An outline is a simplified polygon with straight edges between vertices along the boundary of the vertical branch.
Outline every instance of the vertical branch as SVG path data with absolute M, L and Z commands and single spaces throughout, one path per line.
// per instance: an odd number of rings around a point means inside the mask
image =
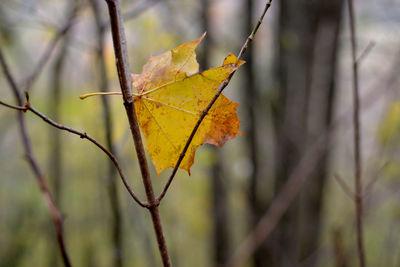
M 62 31 L 64 35 L 64 39 L 61 47 L 57 54 L 51 76 L 49 99 L 49 112 L 55 120 L 59 120 L 60 115 L 62 80 L 65 61 L 68 53 L 68 47 L 70 44 L 70 33 L 76 17 L 79 7 L 79 3 L 75 2 L 69 7 L 68 14 L 68 21 L 65 27 L 68 26 L 66 31 Z M 62 173 L 61 140 L 59 132 L 55 129 L 51 129 L 50 134 L 50 157 L 49 164 L 50 168 L 49 173 L 49 178 L 54 182 L 53 186 L 55 202 L 58 206 L 62 197 L 61 195 L 62 186 L 61 179 Z M 35 70 L 36 76 L 40 74 Z M 43 63 L 37 65 L 41 66 Z M 41 69 L 42 67 L 37 67 Z
M 123 254 L 122 223 L 120 207 L 116 182 L 116 171 L 113 162 L 109 162 L 108 179 L 108 192 L 113 216 L 112 217 L 112 235 L 114 250 L 114 262 L 113 266 L 119 267 L 123 266 L 122 256 Z M 98 0 L 91 0 L 90 2 L 92 7 L 95 19 L 97 34 L 97 41 L 98 45 L 97 50 L 97 54 L 100 82 L 100 89 L 103 93 L 108 91 L 108 77 L 104 53 L 105 33 L 105 28 L 102 22 L 100 8 Z M 107 147 L 110 152 L 116 156 L 116 150 L 113 144 L 113 123 L 110 110 L 110 105 L 107 97 L 103 96 L 102 99 L 104 121 Z
M 244 70 L 245 77 L 243 86 L 247 89 L 243 91 L 243 99 L 245 110 L 246 110 L 248 123 L 245 134 L 248 151 L 248 156 L 252 165 L 252 172 L 249 179 L 249 190 L 248 194 L 249 216 L 250 217 L 249 224 L 252 229 L 256 227 L 257 223 L 264 213 L 259 194 L 263 194 L 260 190 L 260 180 L 258 160 L 259 150 L 257 139 L 257 124 L 256 119 L 258 99 L 256 85 L 255 81 L 256 77 L 256 72 L 254 64 L 254 46 L 249 46 L 245 59 L 246 61 L 246 67 Z M 254 254 L 254 266 L 262 266 L 271 262 L 269 249 L 267 247 L 265 242 L 258 248 Z M 244 14 L 245 18 L 244 25 L 245 34 L 251 33 L 253 22 L 253 8 L 255 0 L 246 0 L 245 3 Z
M 361 153 L 360 140 L 360 117 L 359 113 L 360 107 L 359 95 L 358 74 L 358 65 L 356 53 L 356 36 L 355 27 L 354 8 L 352 0 L 347 0 L 348 7 L 350 27 L 351 43 L 352 61 L 353 81 L 353 115 L 354 137 L 354 158 L 355 168 L 354 172 L 355 186 L 356 226 L 357 242 L 357 248 L 360 267 L 366 266 L 364 251 L 363 238 L 363 216 L 362 181 Z
M 128 56 L 127 46 L 123 23 L 120 4 L 119 0 L 106 0 L 108 5 L 114 49 L 118 73 L 124 104 L 130 127 L 142 176 L 142 180 L 145 188 L 147 198 L 150 205 L 149 210 L 151 214 L 153 225 L 155 231 L 159 249 L 164 266 L 171 266 L 170 260 L 160 218 L 158 207 L 158 202 L 155 197 L 152 184 L 144 149 L 134 106 L 134 100 L 132 94 L 132 88 L 130 76 L 130 70 Z
M 49 113 L 53 116 L 55 120 L 59 120 L 61 107 L 61 94 L 65 61 L 66 60 L 70 43 L 71 30 L 74 24 L 79 7 L 78 2 L 73 2 L 68 8 L 68 26 L 67 31 L 64 32 L 64 39 L 55 59 L 54 68 L 53 66 L 49 91 Z M 49 179 L 54 196 L 55 203 L 61 211 L 61 205 L 63 188 L 62 183 L 62 149 L 61 136 L 58 130 L 51 128 L 49 134 L 49 143 L 50 147 L 48 164 L 49 172 Z M 50 246 L 51 261 L 51 265 L 56 266 L 58 259 L 57 254 L 52 252 L 55 250 L 53 245 Z M 36 71 L 36 77 L 40 73 Z M 33 82 L 34 78 L 30 81 Z M 44 60 L 39 62 L 45 62 Z
M 63 233 L 62 223 L 62 219 L 51 194 L 43 174 L 32 151 L 30 140 L 27 132 L 25 120 L 21 110 L 18 114 L 18 121 L 20 129 L 21 138 L 24 146 L 26 157 L 31 168 L 34 173 L 46 201 L 55 227 L 58 244 L 63 260 L 64 266 L 68 267 L 72 266 L 71 265 L 66 249 Z M 3 69 L 3 71 L 14 95 L 18 106 L 23 106 L 23 99 L 21 95 L 17 84 L 10 72 L 7 64 L 4 57 L 1 48 L 0 51 L 0 63 Z
M 227 188 L 223 185 L 224 175 L 223 164 L 222 160 L 223 158 L 220 150 L 214 146 L 210 146 L 213 160 L 210 167 L 211 177 L 212 210 L 213 230 L 213 239 L 212 250 L 214 263 L 214 266 L 219 266 L 225 262 L 228 258 L 229 248 L 230 247 L 228 225 L 229 220 L 228 217 Z M 202 70 L 208 69 L 210 64 L 209 60 L 211 59 L 211 50 L 214 40 L 214 35 L 210 24 L 211 20 L 211 14 L 210 10 L 212 1 L 208 0 L 202 0 L 201 12 L 203 31 L 207 31 L 207 37 L 203 41 L 203 52 L 199 61 Z

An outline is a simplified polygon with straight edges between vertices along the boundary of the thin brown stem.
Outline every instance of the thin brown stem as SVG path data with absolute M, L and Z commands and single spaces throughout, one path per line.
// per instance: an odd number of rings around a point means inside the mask
M 145 188 L 147 199 L 150 205 L 150 212 L 162 260 L 164 266 L 171 266 L 169 254 L 168 253 L 166 241 L 163 233 L 161 221 L 158 208 L 158 203 L 155 197 L 152 184 L 139 127 L 134 106 L 134 100 L 132 94 L 132 89 L 128 56 L 127 45 L 123 23 L 122 13 L 121 12 L 120 1 L 116 0 L 106 0 L 109 11 L 111 28 L 118 75 L 125 108 L 129 123 L 131 132 L 135 146 L 142 177 L 142 180 Z
M 353 201 L 355 200 L 354 194 L 353 192 L 347 184 L 341 177 L 339 174 L 335 173 L 333 176 L 339 185 L 342 189 L 345 194 Z
M 377 44 L 373 41 L 370 41 L 366 47 L 364 49 L 359 56 L 356 61 L 359 66 L 360 64 L 370 53 L 375 46 Z
M 25 120 L 22 112 L 18 112 L 18 120 L 22 142 L 25 150 L 26 157 L 30 166 L 34 173 L 41 190 L 43 194 L 49 209 L 55 228 L 58 245 L 60 250 L 63 261 L 65 267 L 69 267 L 72 266 L 65 246 L 62 223 L 62 219 L 59 211 L 56 206 L 42 171 L 38 164 L 36 159 L 33 153 L 31 144 L 29 136 L 27 132 Z M 7 80 L 14 95 L 17 103 L 19 106 L 18 110 L 21 110 L 22 102 L 22 97 L 20 93 L 20 90 L 13 76 L 12 75 L 3 55 L 1 48 L 0 49 L 0 63 L 2 67 Z M 8 107 L 12 107 L 9 104 Z
M 90 136 L 85 132 L 79 131 L 67 126 L 58 123 L 52 120 L 42 113 L 36 109 L 28 102 L 23 106 L 16 106 L 4 103 L 3 101 L 0 101 L 0 104 L 13 109 L 19 110 L 24 112 L 26 111 L 30 111 L 39 117 L 44 121 L 54 127 L 68 132 L 77 135 L 82 139 L 86 139 L 88 140 L 99 148 L 108 156 L 115 166 L 119 173 L 122 181 L 130 194 L 135 201 L 141 206 L 145 208 L 150 208 L 149 204 L 141 201 L 137 196 L 129 185 L 124 174 L 120 165 L 116 157 L 106 148 L 96 140 Z
M 72 27 L 75 22 L 80 5 L 76 4 L 74 8 L 75 9 L 67 19 L 66 23 L 59 29 L 55 35 L 52 40 L 47 46 L 39 59 L 32 72 L 23 82 L 22 86 L 23 91 L 30 91 L 32 88 L 34 83 L 37 79 L 41 73 L 44 67 L 49 60 L 58 43 L 67 33 Z
M 158 3 L 162 1 L 160 0 L 145 0 L 147 1 L 142 1 L 135 5 L 132 9 L 128 11 L 123 13 L 123 21 L 126 22 L 135 18 L 142 14 L 150 8 L 157 4 Z M 110 28 L 110 22 L 108 21 L 102 23 L 102 28 L 106 29 Z
M 203 111 L 191 133 L 187 141 L 171 174 L 163 190 L 157 199 L 159 203 L 165 196 L 174 178 L 181 163 L 184 158 L 187 151 L 194 137 L 194 136 L 205 117 L 223 91 L 227 86 L 229 84 L 232 77 L 235 74 L 236 70 L 231 73 L 231 74 L 218 88 L 216 93 L 208 105 Z M 272 0 L 269 0 L 266 4 L 262 14 L 253 30 L 249 36 L 246 40 L 240 51 L 238 55 L 238 59 L 242 59 L 248 47 L 253 40 L 259 28 L 262 23 L 264 17 L 270 6 L 271 6 Z
M 115 169 L 111 161 L 108 170 L 108 180 L 107 185 L 109 198 L 111 209 L 113 215 L 111 219 L 112 234 L 113 250 L 114 248 L 113 259 L 113 266 L 118 267 L 123 267 L 123 254 L 124 250 L 123 233 L 123 222 L 115 175 Z M 98 61 L 99 83 L 100 90 L 105 93 L 107 93 L 109 88 L 108 74 L 107 72 L 105 54 L 105 27 L 103 27 L 102 22 L 100 0 L 91 0 L 90 3 L 93 11 L 97 34 L 97 43 L 96 56 Z M 105 134 L 107 147 L 110 152 L 116 156 L 117 154 L 113 140 L 113 120 L 112 120 L 110 103 L 108 97 L 102 95 L 102 102 Z
M 0 105 L 2 105 L 9 108 L 21 111 L 26 111 L 26 108 L 24 107 L 13 105 L 12 104 L 8 104 L 0 100 Z
M 353 116 L 354 138 L 354 161 L 355 167 L 354 171 L 355 193 L 356 230 L 358 259 L 360 267 L 365 267 L 366 265 L 363 240 L 363 204 L 362 181 L 361 151 L 360 142 L 360 117 L 359 113 L 360 109 L 360 103 L 358 79 L 358 64 L 356 56 L 356 34 L 355 27 L 354 8 L 352 0 L 347 0 L 348 6 L 350 29 L 351 46 L 352 58 L 353 84 Z
M 132 188 L 129 185 L 118 161 L 114 155 L 106 148 L 96 140 L 90 136 L 85 132 L 81 132 L 72 128 L 58 123 L 52 120 L 37 110 L 28 102 L 25 104 L 26 110 L 30 111 L 35 114 L 47 123 L 61 130 L 63 130 L 79 136 L 80 138 L 88 140 L 99 148 L 107 155 L 114 164 L 115 168 L 117 169 L 123 183 L 126 188 L 131 196 L 140 206 L 145 207 L 149 207 L 149 204 L 142 202 L 134 192 Z

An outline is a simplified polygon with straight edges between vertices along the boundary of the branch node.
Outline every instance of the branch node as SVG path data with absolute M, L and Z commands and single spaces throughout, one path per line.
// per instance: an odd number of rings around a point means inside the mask
M 128 107 L 132 106 L 133 102 L 124 102 L 123 104 L 126 108 L 130 108 Z

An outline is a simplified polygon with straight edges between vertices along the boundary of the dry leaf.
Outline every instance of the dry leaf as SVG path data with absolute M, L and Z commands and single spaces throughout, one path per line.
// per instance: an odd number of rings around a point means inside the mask
M 138 93 L 134 94 L 136 111 L 139 123 L 146 140 L 147 149 L 156 168 L 157 174 L 169 167 L 174 167 L 199 117 L 216 93 L 219 85 L 235 70 L 244 63 L 230 53 L 225 59 L 222 66 L 198 73 L 199 66 L 196 60 L 195 49 L 205 34 L 200 39 L 183 44 L 176 48 L 157 56 L 151 57 L 144 66 L 141 74 L 132 74 L 132 82 Z M 240 133 L 238 130 L 240 122 L 236 113 L 237 103 L 232 103 L 225 95 L 220 95 L 197 131 L 179 168 L 186 169 L 190 173 L 190 168 L 193 164 L 196 148 L 205 143 L 220 146 Z

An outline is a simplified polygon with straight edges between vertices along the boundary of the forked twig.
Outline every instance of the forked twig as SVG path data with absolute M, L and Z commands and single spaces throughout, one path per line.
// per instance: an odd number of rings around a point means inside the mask
M 231 75 L 217 88 L 218 92 L 214 96 L 208 105 L 203 111 L 191 133 L 184 147 L 174 168 L 163 190 L 157 199 L 158 203 L 163 199 L 167 192 L 174 178 L 181 163 L 184 158 L 187 151 L 194 137 L 194 136 L 203 120 L 206 116 L 222 92 L 227 86 L 229 84 L 232 77 L 235 74 L 236 70 L 231 73 Z M 271 6 L 272 0 L 269 0 L 266 4 L 262 14 L 253 30 L 249 36 L 246 40 L 239 53 L 237 57 L 239 60 L 242 59 L 249 45 L 254 38 L 258 30 L 262 23 L 264 17 L 270 6 Z
M 85 132 L 81 132 L 72 128 L 58 123 L 52 120 L 42 113 L 33 107 L 30 102 L 26 102 L 24 106 L 17 106 L 8 104 L 0 100 L 0 105 L 2 105 L 14 109 L 19 110 L 24 112 L 29 111 L 41 118 L 44 121 L 54 127 L 67 132 L 77 135 L 82 139 L 86 139 L 95 145 L 103 151 L 110 159 L 113 163 L 115 167 L 118 171 L 122 181 L 129 193 L 136 202 L 142 207 L 149 208 L 150 206 L 148 203 L 142 202 L 134 192 L 132 188 L 129 185 L 118 161 L 114 155 L 106 148 L 96 140 L 90 136 Z
M 74 10 L 68 18 L 66 22 L 57 32 L 50 43 L 49 43 L 41 56 L 35 66 L 32 72 L 23 82 L 21 88 L 25 91 L 30 91 L 32 88 L 32 86 L 41 73 L 44 67 L 50 58 L 55 48 L 58 43 L 62 38 L 72 27 L 75 22 L 80 5 L 76 3 Z
M 18 119 L 20 130 L 21 137 L 25 151 L 26 157 L 30 166 L 34 173 L 38 183 L 47 203 L 53 222 L 55 228 L 58 245 L 62 256 L 63 262 L 65 267 L 70 267 L 71 265 L 68 254 L 66 250 L 63 233 L 62 220 L 60 213 L 55 204 L 54 199 L 49 189 L 46 181 L 42 172 L 33 153 L 31 144 L 30 139 L 27 132 L 26 127 L 25 121 L 22 112 L 18 112 Z M 0 47 L 0 63 L 7 80 L 14 95 L 17 103 L 19 107 L 1 102 L 2 105 L 14 109 L 21 110 L 23 101 L 20 92 L 20 90 L 6 62 Z

